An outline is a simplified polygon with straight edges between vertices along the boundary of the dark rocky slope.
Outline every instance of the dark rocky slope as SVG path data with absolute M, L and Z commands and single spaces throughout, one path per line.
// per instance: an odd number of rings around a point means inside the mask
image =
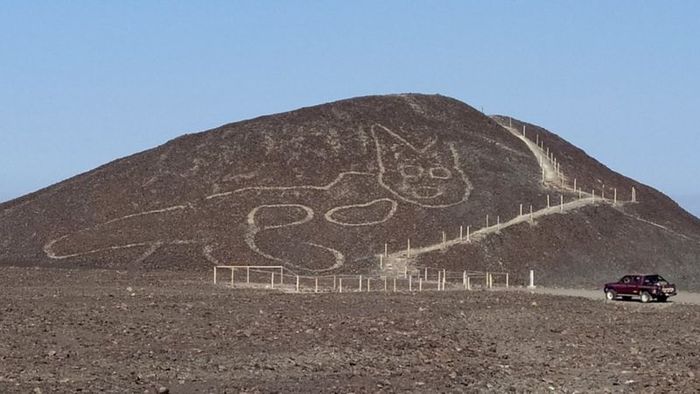
M 282 264 L 300 273 L 371 272 L 377 269 L 376 256 L 388 242 L 391 252 L 405 247 L 408 237 L 416 247 L 438 242 L 442 231 L 456 232 L 460 225 L 482 223 L 486 214 L 510 219 L 520 203 L 543 205 L 547 193 L 558 197 L 559 191 L 542 185 L 539 164 L 526 145 L 493 120 L 463 103 L 443 96 L 396 95 L 356 98 L 226 125 L 206 132 L 185 135 L 156 148 L 118 160 L 45 189 L 0 205 L 0 263 L 8 265 L 40 265 L 129 269 L 150 268 L 208 269 L 215 264 Z M 604 205 L 540 219 L 535 227 L 520 225 L 490 236 L 480 242 L 420 256 L 417 263 L 457 269 L 500 267 L 519 274 L 534 266 L 547 284 L 591 284 L 627 270 L 659 270 L 686 286 L 700 287 L 700 222 L 661 193 L 613 172 L 555 135 L 529 124 L 527 133 L 538 133 L 558 156 L 566 176 L 577 177 L 584 189 L 618 187 L 621 199 L 628 199 L 632 185 L 637 188 L 639 203 L 614 208 Z

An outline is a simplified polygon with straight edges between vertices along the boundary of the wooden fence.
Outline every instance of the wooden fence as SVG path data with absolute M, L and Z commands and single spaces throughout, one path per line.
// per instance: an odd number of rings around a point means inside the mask
M 330 292 L 346 293 L 351 292 L 413 292 L 459 290 L 490 289 L 497 287 L 509 287 L 509 274 L 505 272 L 488 272 L 466 271 L 458 272 L 424 268 L 420 269 L 418 274 L 400 276 L 354 275 L 326 275 L 318 276 L 298 275 L 281 266 L 259 266 L 231 265 L 231 266 L 214 266 L 214 284 L 225 284 L 233 288 L 251 288 L 275 290 L 290 292 L 311 292 L 315 293 Z

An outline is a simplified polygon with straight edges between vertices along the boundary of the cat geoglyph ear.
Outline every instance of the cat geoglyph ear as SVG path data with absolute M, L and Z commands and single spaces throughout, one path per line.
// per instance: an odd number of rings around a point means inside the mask
M 401 150 L 410 150 L 417 154 L 423 154 L 436 144 L 437 140 L 435 137 L 431 138 L 422 146 L 416 146 L 388 128 L 379 124 L 374 124 L 371 129 L 372 135 L 379 150 L 380 147 L 386 150 L 394 152 Z

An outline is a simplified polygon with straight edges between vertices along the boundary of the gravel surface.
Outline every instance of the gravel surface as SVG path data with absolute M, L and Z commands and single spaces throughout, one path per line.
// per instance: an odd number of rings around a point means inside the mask
M 176 272 L 123 272 L 119 271 L 0 268 L 0 392 L 161 392 L 182 393 L 207 392 L 399 392 L 697 392 L 700 388 L 700 307 L 675 303 L 604 302 L 601 295 L 597 300 L 513 291 L 393 293 L 293 294 L 231 289 L 211 283 L 208 276 Z
M 535 289 L 517 288 L 512 288 L 516 290 L 524 290 L 532 293 L 565 296 L 582 297 L 597 300 L 603 299 L 604 295 L 602 288 L 600 289 L 578 289 L 556 288 L 550 288 L 536 287 Z M 673 303 L 700 305 L 700 293 L 688 292 L 680 290 L 678 294 L 670 298 L 668 302 Z M 637 302 L 637 300 L 632 300 L 632 302 Z

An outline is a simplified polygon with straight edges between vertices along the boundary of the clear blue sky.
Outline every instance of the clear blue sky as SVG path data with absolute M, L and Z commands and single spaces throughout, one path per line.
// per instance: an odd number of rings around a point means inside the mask
M 509 114 L 546 127 L 579 146 L 611 168 L 664 191 L 700 216 L 700 135 L 695 117 L 700 107 L 700 2 L 696 1 L 481 1 L 209 1 L 199 2 L 151 1 L 3 1 L 0 7 L 0 201 L 11 199 L 121 157 L 162 143 L 183 133 L 204 130 L 232 121 L 360 95 L 406 92 L 438 93 L 451 96 L 492 113 Z

